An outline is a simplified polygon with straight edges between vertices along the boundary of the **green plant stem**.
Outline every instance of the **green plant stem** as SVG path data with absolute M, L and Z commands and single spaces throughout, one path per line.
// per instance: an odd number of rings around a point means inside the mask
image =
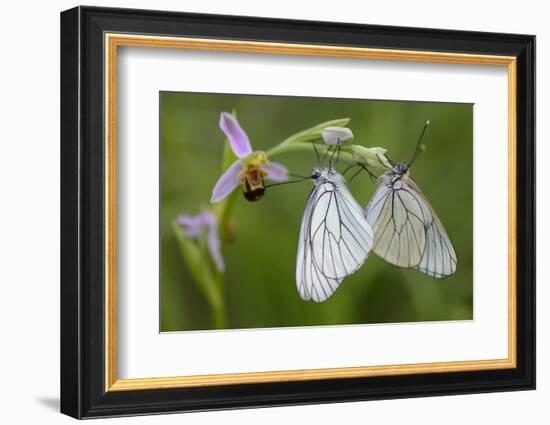
M 212 312 L 212 318 L 215 328 L 222 329 L 227 327 L 227 318 L 225 294 L 225 289 L 224 274 L 215 269 L 210 260 L 210 267 L 213 271 L 215 278 L 214 286 L 219 296 L 219 302 L 214 304 L 210 304 Z M 225 234 L 238 191 L 233 191 L 226 199 L 218 203 L 214 206 L 213 211 L 216 216 L 218 225 L 218 236 L 221 242 L 221 250 L 223 251 L 226 244 L 226 239 Z M 229 140 L 225 139 L 221 170 L 223 174 L 237 158 L 233 152 Z M 203 253 L 208 257 L 205 245 Z M 236 113 L 234 110 L 233 114 L 236 118 Z
M 313 152 L 313 147 L 311 142 L 292 142 L 284 141 L 282 142 L 266 152 L 268 157 L 270 158 L 281 155 L 290 153 L 303 152 L 309 153 Z M 342 147 L 339 156 L 339 160 L 346 163 L 356 163 L 353 157 L 353 153 L 349 152 L 346 147 Z M 317 150 L 321 156 L 327 153 L 329 146 L 326 145 L 316 144 Z
M 212 312 L 213 327 L 217 329 L 222 329 L 226 327 L 225 310 L 225 306 L 223 294 L 223 275 L 217 271 L 213 271 L 214 267 L 206 251 L 207 249 L 204 239 L 198 244 L 193 241 L 188 239 L 184 234 L 179 224 L 174 219 L 172 227 L 177 240 L 181 256 L 197 285 L 205 297 L 209 305 Z
M 266 152 L 269 157 L 280 154 L 287 151 L 288 147 L 301 142 L 313 142 L 321 139 L 321 133 L 324 128 L 331 126 L 346 126 L 350 122 L 350 118 L 344 118 L 340 119 L 337 119 L 321 123 L 315 126 L 292 135 L 277 145 Z
M 212 313 L 213 324 L 216 329 L 223 329 L 227 328 L 227 323 L 225 301 L 225 288 L 224 283 L 223 274 L 219 272 L 216 272 L 216 287 L 218 288 L 220 295 L 220 300 L 221 302 L 215 305 L 211 305 Z

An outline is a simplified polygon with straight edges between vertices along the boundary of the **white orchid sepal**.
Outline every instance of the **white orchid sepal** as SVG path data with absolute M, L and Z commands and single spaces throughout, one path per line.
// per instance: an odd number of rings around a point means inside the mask
M 339 126 L 329 126 L 324 128 L 321 132 L 321 136 L 325 144 L 333 146 L 338 145 L 344 144 L 353 139 L 353 134 L 350 128 Z

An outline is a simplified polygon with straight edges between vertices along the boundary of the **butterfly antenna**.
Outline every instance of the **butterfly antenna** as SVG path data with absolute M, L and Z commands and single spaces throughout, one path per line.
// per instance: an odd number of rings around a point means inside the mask
M 317 162 L 317 166 L 320 167 L 321 167 L 321 160 L 319 152 L 315 143 L 312 143 L 314 151 L 316 156 Z
M 327 156 L 330 152 L 332 148 L 332 146 L 328 146 L 330 147 L 325 151 L 325 155 L 324 153 L 322 160 L 320 165 L 321 167 L 324 162 Z
M 430 123 L 429 119 L 425 124 L 418 141 L 415 150 L 411 159 L 406 166 L 410 167 L 416 160 L 419 154 L 423 151 L 425 147 L 421 143 L 423 137 L 425 133 L 427 128 L 430 124 Z
M 272 187 L 278 186 L 295 183 L 299 183 L 309 179 L 312 177 L 306 177 L 296 180 L 283 182 L 275 183 L 267 185 L 264 186 L 265 189 Z
M 339 140 L 338 138 L 338 142 L 335 146 L 334 149 L 331 154 L 329 161 L 329 168 L 331 168 L 333 167 L 333 160 L 335 155 L 337 154 L 337 158 L 335 163 L 334 164 L 336 164 L 339 158 L 339 151 L 340 149 Z
M 309 176 L 304 176 L 292 173 L 289 173 L 289 176 L 300 179 L 307 179 L 312 177 Z

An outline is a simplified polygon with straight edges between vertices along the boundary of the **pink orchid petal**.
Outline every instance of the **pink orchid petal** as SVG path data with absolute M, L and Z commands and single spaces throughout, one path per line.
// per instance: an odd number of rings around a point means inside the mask
M 239 185 L 238 176 L 242 169 L 242 164 L 240 160 L 237 160 L 230 166 L 218 180 L 215 185 L 213 189 L 211 199 L 211 203 L 215 203 L 221 201 L 226 197 Z
M 262 165 L 262 170 L 267 173 L 267 178 L 275 182 L 283 182 L 288 180 L 288 171 L 286 167 L 281 164 L 274 162 L 270 162 L 266 165 Z
M 225 272 L 225 265 L 221 251 L 221 242 L 218 233 L 218 227 L 216 222 L 214 221 L 209 228 L 207 243 L 208 249 L 213 260 L 215 265 L 219 272 Z
M 247 135 L 234 116 L 226 112 L 222 112 L 220 116 L 220 121 L 219 123 L 220 127 L 228 139 L 231 145 L 233 151 L 238 158 L 242 158 L 252 153 L 252 148 Z
M 203 224 L 200 216 L 180 215 L 177 220 L 179 224 L 183 227 L 185 236 L 190 239 L 197 239 L 200 235 Z
M 193 216 L 185 214 L 181 214 L 183 215 L 179 215 L 177 219 L 180 225 L 184 227 L 196 227 L 200 225 L 200 220 L 198 216 Z
M 185 214 L 179 215 L 177 219 L 178 223 L 183 227 L 184 231 L 186 237 L 190 239 L 195 239 L 199 237 L 201 233 L 203 228 L 210 226 L 215 222 L 215 218 L 211 212 L 205 212 L 195 216 Z
M 218 234 L 218 226 L 216 217 L 211 211 L 207 211 L 195 216 L 185 214 L 179 215 L 177 219 L 179 224 L 183 227 L 185 236 L 190 239 L 198 239 L 201 235 L 204 229 L 208 229 L 207 240 L 207 246 L 211 257 L 218 271 L 223 272 L 225 271 L 225 265 L 221 251 L 221 241 Z

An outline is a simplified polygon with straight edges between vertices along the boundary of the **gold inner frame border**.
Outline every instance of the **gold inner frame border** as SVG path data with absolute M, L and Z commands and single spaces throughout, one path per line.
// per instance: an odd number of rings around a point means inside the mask
M 171 37 L 106 33 L 104 37 L 105 55 L 105 122 L 104 138 L 105 156 L 105 271 L 104 275 L 105 303 L 105 366 L 104 373 L 105 391 L 128 391 L 192 387 L 332 379 L 405 375 L 425 373 L 441 373 L 506 369 L 515 368 L 517 364 L 516 353 L 516 271 L 517 247 L 516 210 L 516 88 L 517 84 L 516 57 L 504 56 L 352 47 L 211 39 Z M 508 73 L 508 357 L 504 359 L 443 362 L 353 367 L 220 374 L 122 379 L 117 378 L 116 269 L 117 262 L 116 221 L 117 201 L 116 187 L 117 85 L 117 53 L 120 46 L 135 47 L 162 48 L 288 55 L 294 55 L 419 62 L 504 66 Z

